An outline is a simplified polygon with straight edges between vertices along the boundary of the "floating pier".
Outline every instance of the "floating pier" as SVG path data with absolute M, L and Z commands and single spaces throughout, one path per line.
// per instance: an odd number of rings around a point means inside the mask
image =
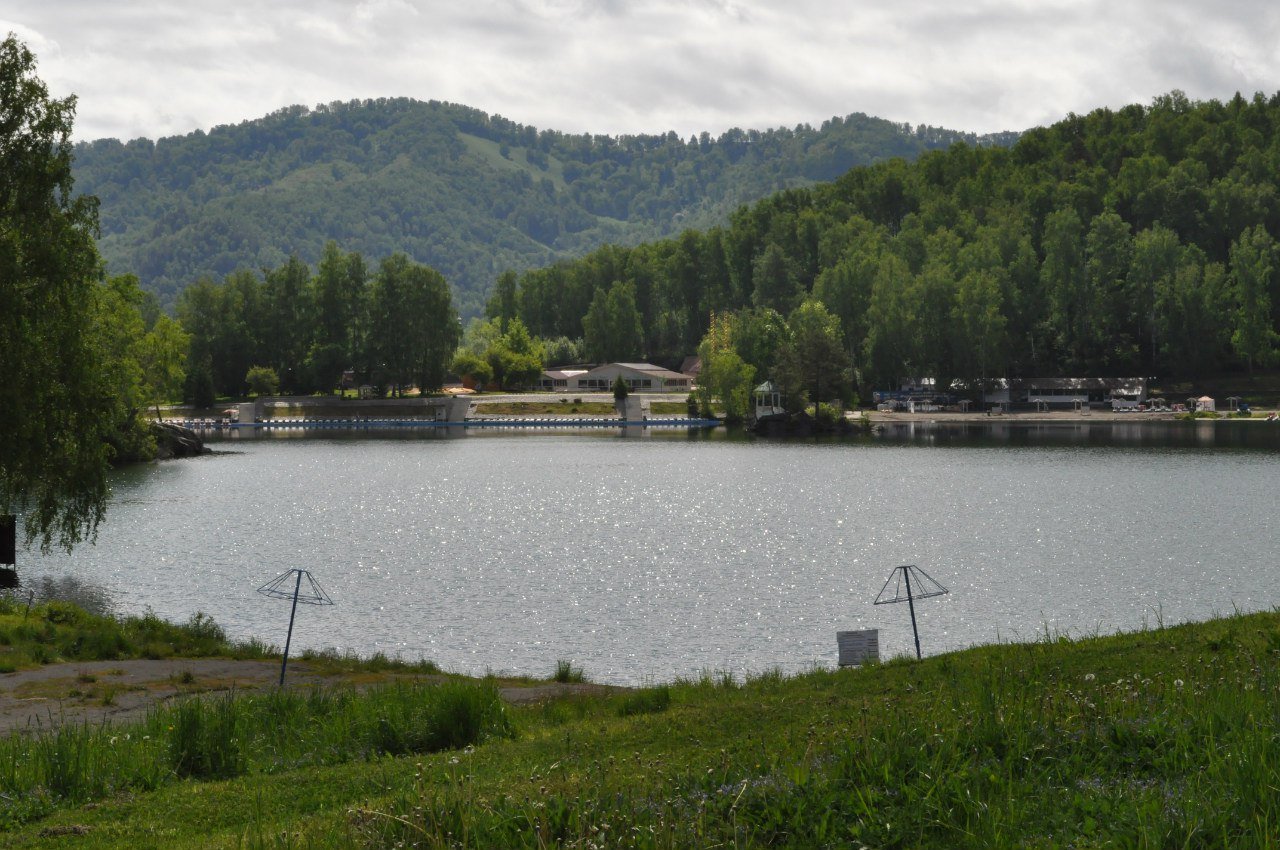
M 553 417 L 543 418 L 499 418 L 495 417 L 455 421 L 428 419 L 375 418 L 282 418 L 251 422 L 241 422 L 224 419 L 200 419 L 166 420 L 198 432 L 233 431 L 339 430 L 343 431 L 433 429 L 447 428 L 488 429 L 675 428 L 700 429 L 714 427 L 720 424 L 719 420 L 685 417 L 649 418 L 634 420 L 602 417 L 598 418 Z

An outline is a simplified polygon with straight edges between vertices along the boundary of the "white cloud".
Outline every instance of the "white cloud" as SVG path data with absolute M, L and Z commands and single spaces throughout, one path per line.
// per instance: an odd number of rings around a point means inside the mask
M 41 74 L 55 94 L 78 94 L 77 138 L 157 136 L 251 119 L 293 103 L 313 104 L 361 97 L 406 96 L 463 103 L 541 128 L 602 133 L 719 132 L 732 126 L 760 128 L 809 122 L 854 112 L 976 131 L 1019 129 L 1094 108 L 1143 102 L 1177 87 L 1198 99 L 1280 89 L 1280 8 L 1259 0 L 1205 4 L 1190 0 L 1112 3 L 1101 0 L 903 0 L 897 3 L 802 0 L 781 4 L 757 0 L 475 0 L 466 4 L 427 0 L 277 0 L 271 3 L 229 0 L 207 5 L 181 0 L 147 0 L 107 5 L 89 0 L 10 0 L 0 31 L 15 31 L 38 54 Z

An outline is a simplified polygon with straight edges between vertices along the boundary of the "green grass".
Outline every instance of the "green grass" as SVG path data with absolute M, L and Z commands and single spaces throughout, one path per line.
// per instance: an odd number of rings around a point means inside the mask
M 300 769 L 461 748 L 514 733 L 511 723 L 493 683 L 450 680 L 439 684 L 399 682 L 366 689 L 274 690 L 263 693 L 190 697 L 152 710 L 144 721 L 127 725 L 71 724 L 0 738 L 0 831 L 72 806 L 124 794 L 152 791 L 182 780 L 208 780 L 287 773 Z
M 220 656 L 242 658 L 264 658 L 278 650 L 259 642 L 229 642 L 220 626 L 205 614 L 198 612 L 183 624 L 170 623 L 152 614 L 117 618 L 108 614 L 92 613 L 72 602 L 53 600 L 27 607 L 24 600 L 0 596 L 0 670 L 9 672 L 59 661 L 85 661 L 136 658 L 201 657 Z
M 416 703 L 388 690 L 371 691 L 361 709 L 346 709 L 349 692 L 282 691 L 235 709 L 242 768 L 230 778 L 177 778 L 168 730 L 154 727 L 149 751 L 121 729 L 45 741 L 47 755 L 0 756 L 0 780 L 46 763 L 41 779 L 0 787 L 0 805 L 12 807 L 4 846 L 55 846 L 74 827 L 76 847 L 849 847 L 906 848 L 1069 847 L 1275 847 L 1280 838 L 1280 614 L 1266 613 L 1107 637 L 982 647 L 926 659 L 786 677 L 775 670 L 742 680 L 716 674 L 624 693 L 576 694 L 538 705 L 507 707 L 490 735 L 435 740 L 419 749 L 380 729 L 378 719 L 407 736 L 423 726 Z M 485 714 L 461 708 L 442 712 L 451 728 L 467 728 L 457 717 Z M 110 746 L 135 748 L 112 760 Z

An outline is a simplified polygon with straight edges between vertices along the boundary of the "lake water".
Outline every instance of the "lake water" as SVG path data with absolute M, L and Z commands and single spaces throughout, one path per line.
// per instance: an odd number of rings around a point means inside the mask
M 414 435 L 401 438 L 267 438 L 216 442 L 213 456 L 134 467 L 115 474 L 112 502 L 96 543 L 66 555 L 19 554 L 22 579 L 70 574 L 105 587 L 121 609 L 183 620 L 199 609 L 210 614 L 233 636 L 283 644 L 290 606 L 257 594 L 255 588 L 294 566 L 310 570 L 334 599 L 335 607 L 299 607 L 293 646 L 428 658 L 455 672 L 549 675 L 558 659 L 571 659 L 597 681 L 636 683 L 716 671 L 802 670 L 835 664 L 837 629 L 879 628 L 883 658 L 913 651 L 907 606 L 871 604 L 895 565 L 917 564 L 952 592 L 916 605 L 925 654 L 996 641 L 1126 630 L 1274 606 L 1280 598 L 1275 487 L 1280 486 L 1280 426 L 1221 422 L 1171 425 L 895 426 L 873 438 L 849 441 L 766 442 L 706 434 L 652 433 L 638 438 L 596 433 Z

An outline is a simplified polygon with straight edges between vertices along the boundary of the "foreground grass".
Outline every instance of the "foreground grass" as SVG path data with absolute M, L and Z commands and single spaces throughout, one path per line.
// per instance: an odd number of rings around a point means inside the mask
M 275 767 L 260 759 L 231 779 L 180 778 L 170 762 L 155 789 L 125 787 L 88 805 L 57 801 L 47 816 L 0 833 L 0 844 L 17 847 L 62 846 L 73 833 L 76 847 L 410 847 L 1273 847 L 1280 830 L 1280 615 L 1258 614 L 1111 637 L 983 647 L 915 662 L 900 661 L 854 670 L 815 672 L 794 678 L 768 674 L 741 684 L 720 676 L 610 696 L 562 698 L 537 706 L 506 709 L 508 726 L 462 750 L 395 756 L 370 746 L 336 762 L 323 758 L 331 744 L 303 744 Z M 282 719 L 275 734 L 305 739 L 311 721 Z M 365 717 L 379 716 L 376 699 Z

